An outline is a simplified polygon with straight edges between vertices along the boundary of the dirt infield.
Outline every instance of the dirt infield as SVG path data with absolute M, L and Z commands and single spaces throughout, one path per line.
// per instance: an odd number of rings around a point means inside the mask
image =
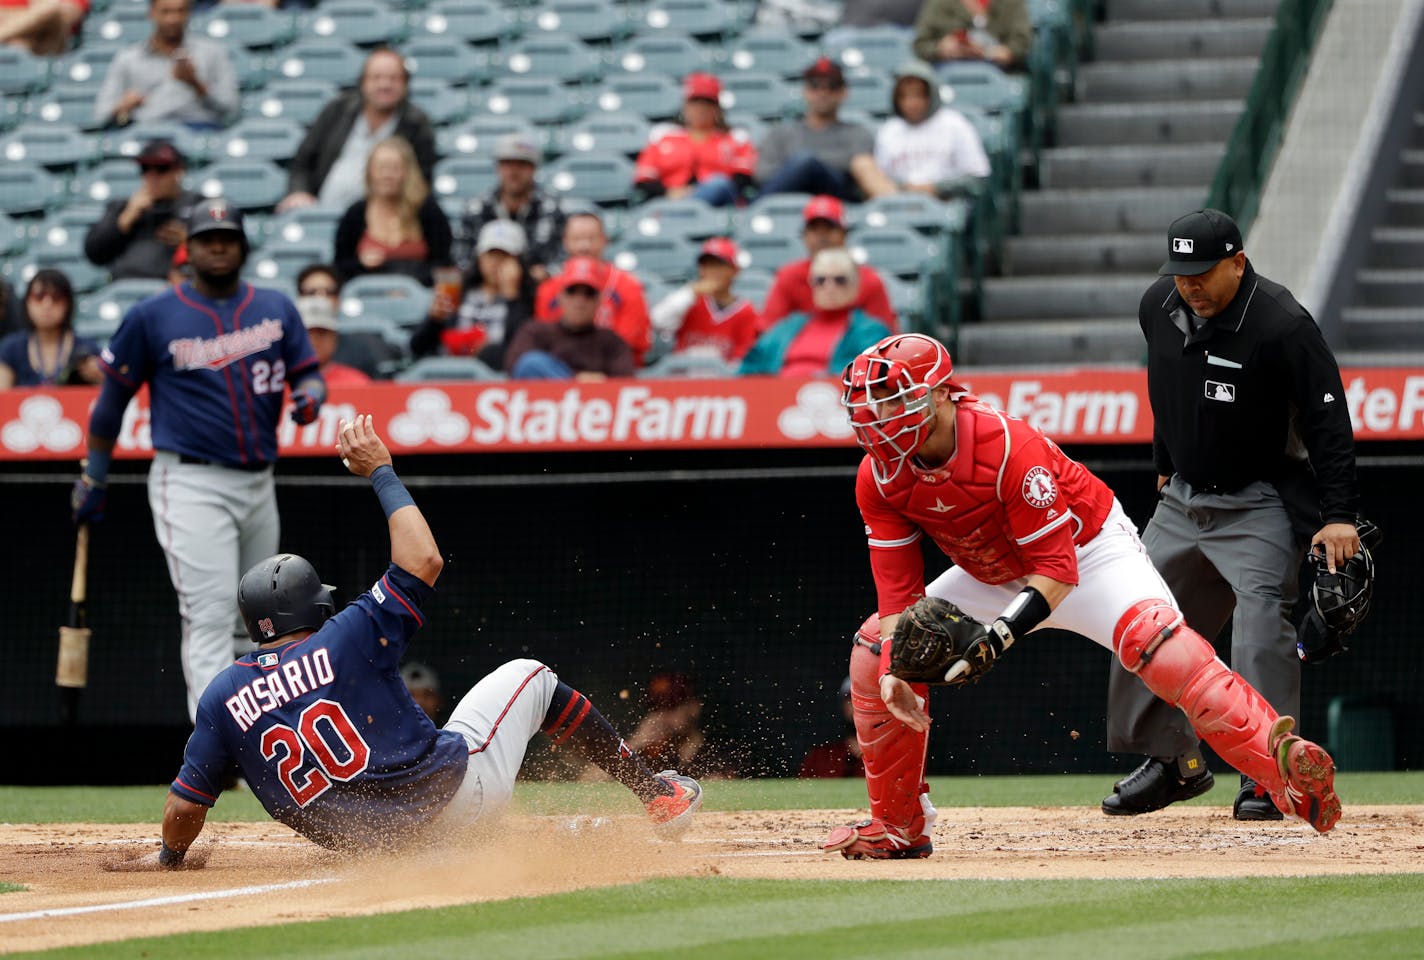
M 1301 822 L 1238 824 L 1220 807 L 1192 807 L 1131 820 L 1106 819 L 1093 808 L 953 808 L 941 810 L 934 857 L 921 861 L 849 862 L 814 847 L 832 826 L 864 815 L 852 810 L 704 813 L 680 844 L 655 843 L 641 821 L 616 819 L 569 836 L 551 818 L 510 819 L 497 837 L 453 842 L 441 850 L 408 854 L 398 859 L 354 860 L 335 857 L 276 824 L 210 824 L 203 834 L 212 854 L 206 870 L 156 874 L 108 872 L 104 865 L 153 849 L 153 826 L 61 825 L 0 825 L 0 880 L 23 884 L 26 890 L 0 895 L 0 953 L 252 924 L 302 921 L 542 894 L 660 877 L 709 875 L 791 879 L 1124 878 L 1424 872 L 1424 806 L 1349 807 L 1346 819 L 1328 836 L 1318 836 Z

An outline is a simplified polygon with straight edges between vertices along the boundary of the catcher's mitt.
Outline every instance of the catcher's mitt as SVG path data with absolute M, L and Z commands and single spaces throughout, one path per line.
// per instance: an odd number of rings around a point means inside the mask
M 974 655 L 987 644 L 991 644 L 993 635 L 985 624 L 971 617 L 947 600 L 928 596 L 920 599 L 902 614 L 894 629 L 891 650 L 891 674 L 908 682 L 956 685 L 977 681 L 993 664 L 995 656 L 982 657 Z M 967 661 L 969 669 L 962 668 L 952 681 L 945 678 L 950 669 L 962 660 Z

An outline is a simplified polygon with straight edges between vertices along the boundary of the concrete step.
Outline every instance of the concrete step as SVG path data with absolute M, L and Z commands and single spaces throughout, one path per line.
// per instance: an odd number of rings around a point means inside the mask
M 1257 69 L 1256 57 L 1234 57 L 1166 61 L 1151 63 L 1126 62 L 1085 64 L 1078 71 L 1078 100 L 1090 102 L 1130 102 L 1220 99 L 1243 98 L 1248 91 Z
M 1043 151 L 1040 166 L 1040 185 L 1044 189 L 1115 187 L 1194 186 L 1208 187 L 1212 181 L 1225 151 L 1224 143 L 1210 144 L 1130 145 L 1117 147 L 1089 146 L 1054 148 Z
M 1415 227 L 1424 227 L 1424 189 L 1391 189 L 1386 192 L 1387 206 L 1382 222 L 1392 226 Z
M 1055 317 L 1095 319 L 1107 316 L 1135 315 L 1143 293 L 1153 278 L 1149 276 L 1108 274 L 1094 275 L 1043 275 L 987 278 L 984 282 L 986 318 L 993 322 Z
M 1087 273 L 1102 274 L 1123 273 L 1148 279 L 1166 258 L 1164 233 L 1135 233 L 1019 236 L 1006 238 L 1003 271 L 1008 276 Z
M 1424 307 L 1424 270 L 1417 265 L 1411 269 L 1361 269 L 1356 272 L 1356 290 L 1354 298 L 1354 305 L 1372 307 Z
M 1275 22 L 1268 16 L 1227 20 L 1198 19 L 1175 21 L 1112 21 L 1096 26 L 1094 33 L 1094 56 L 1098 62 L 1123 61 L 1162 61 L 1176 58 L 1221 57 L 1259 57 Z
M 1245 105 L 1241 99 L 1222 100 L 1143 103 L 1062 104 L 1058 109 L 1057 140 L 1059 146 L 1112 145 L 1172 143 L 1190 144 L 1227 141 Z
M 1424 228 L 1392 227 L 1375 227 L 1371 234 L 1372 243 L 1367 263 L 1371 268 L 1400 269 L 1416 268 L 1424 264 Z
M 1369 349 L 1390 351 L 1396 354 L 1424 349 L 1424 303 L 1408 306 L 1384 307 L 1350 306 L 1342 310 L 1344 341 L 1348 348 L 1354 350 Z
M 1141 365 L 1146 353 L 1136 316 L 1122 316 L 1104 319 L 1050 318 L 1007 323 L 970 324 L 960 328 L 959 350 L 954 359 L 957 369 L 966 365 L 983 366 L 1007 366 L 1018 369 L 1035 364 L 1098 364 L 1119 363 Z
M 1200 208 L 1206 199 L 1207 186 L 1192 187 L 1138 188 L 1037 191 L 1024 192 L 1021 201 L 1021 235 L 1065 234 L 1148 233 L 1164 234 L 1168 224 L 1183 214 Z
M 1424 189 L 1424 148 L 1412 148 L 1403 150 L 1401 154 L 1401 166 L 1395 185 L 1410 189 Z
M 1162 0 L 1107 0 L 1108 22 L 1129 20 L 1134 21 L 1142 20 L 1223 19 L 1273 17 L 1281 0 L 1175 0 L 1169 3 Z

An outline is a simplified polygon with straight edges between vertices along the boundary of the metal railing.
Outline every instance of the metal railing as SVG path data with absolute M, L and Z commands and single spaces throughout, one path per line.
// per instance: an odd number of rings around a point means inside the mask
M 1277 9 L 1275 25 L 1267 41 L 1243 111 L 1228 142 L 1227 149 L 1210 188 L 1207 205 L 1232 214 L 1245 234 L 1257 214 L 1261 195 L 1280 146 L 1291 106 L 1309 65 L 1311 53 L 1331 0 L 1284 0 Z

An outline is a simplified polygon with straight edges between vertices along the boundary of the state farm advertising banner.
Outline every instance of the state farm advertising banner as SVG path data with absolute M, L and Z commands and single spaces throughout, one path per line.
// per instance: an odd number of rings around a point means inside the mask
M 837 381 L 750 377 L 724 380 L 615 380 L 599 383 L 516 381 L 441 383 L 380 383 L 357 389 L 335 389 L 316 423 L 299 428 L 284 417 L 279 437 L 282 456 L 331 456 L 339 422 L 358 413 L 373 415 L 378 430 L 395 453 L 454 453 L 604 450 L 779 448 L 853 445 L 854 441 L 839 403 Z M 1103 368 L 1034 373 L 968 373 L 961 381 L 990 403 L 1033 424 L 1061 443 L 1142 443 L 1151 440 L 1151 419 L 1142 370 Z M 81 457 L 95 388 L 0 391 L 0 460 L 67 460 Z M 1358 440 L 1424 438 L 1424 371 L 1409 367 L 1345 370 L 1346 398 Z M 117 456 L 142 459 L 151 453 L 146 389 L 129 405 L 118 442 Z

